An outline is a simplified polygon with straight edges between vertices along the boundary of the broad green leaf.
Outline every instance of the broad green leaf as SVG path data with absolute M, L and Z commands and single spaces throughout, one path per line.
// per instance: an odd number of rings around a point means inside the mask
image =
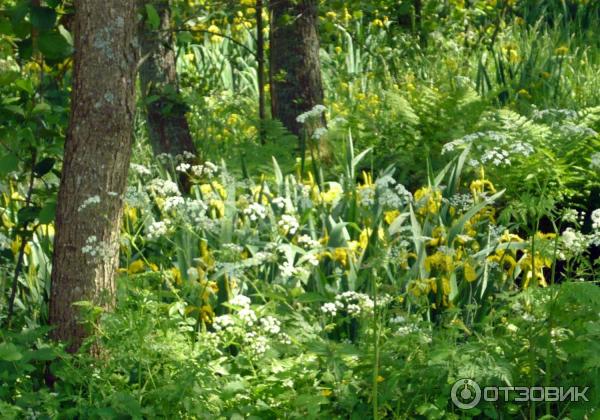
M 50 201 L 44 205 L 40 211 L 38 218 L 41 224 L 48 224 L 54 221 L 56 214 L 56 209 L 57 203 L 54 201 Z
M 22 359 L 23 355 L 15 345 L 11 343 L 0 343 L 0 360 L 12 362 Z
M 46 58 L 59 60 L 63 59 L 71 55 L 73 48 L 60 32 L 52 31 L 40 35 L 38 42 L 39 49 Z
M 152 4 L 147 4 L 145 5 L 147 17 L 147 22 L 151 29 L 156 30 L 159 28 L 160 24 L 160 18 L 156 9 Z
M 49 157 L 43 159 L 36 164 L 34 168 L 34 172 L 36 176 L 41 178 L 42 177 L 51 171 L 56 161 L 54 158 L 49 158 Z
M 31 9 L 31 15 L 30 20 L 32 25 L 36 28 L 41 31 L 47 31 L 51 30 L 54 26 L 57 17 L 56 12 L 52 9 L 48 7 L 33 6 Z
M 4 156 L 0 157 L 0 177 L 3 177 L 10 173 L 10 172 L 15 171 L 18 169 L 19 160 L 16 154 L 9 154 Z

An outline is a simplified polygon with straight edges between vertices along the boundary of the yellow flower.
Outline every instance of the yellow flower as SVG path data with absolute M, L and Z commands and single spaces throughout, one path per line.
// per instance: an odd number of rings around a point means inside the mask
M 494 185 L 490 181 L 483 179 L 473 180 L 470 186 L 470 190 L 473 196 L 477 197 L 487 190 L 492 193 L 496 192 Z
M 332 257 L 333 260 L 342 263 L 342 265 L 346 266 L 347 264 L 348 253 L 346 248 L 344 248 L 338 247 L 333 250 Z
M 436 214 L 439 210 L 441 205 L 442 197 L 441 191 L 437 190 L 438 189 L 433 190 L 429 187 L 423 187 L 415 192 L 414 197 L 415 201 L 418 203 L 425 200 L 425 204 L 418 209 L 418 214 L 423 215 L 428 214 Z
M 519 236 L 515 234 L 512 234 L 507 230 L 506 229 L 500 238 L 500 242 L 502 243 L 507 242 L 524 242 L 524 240 Z
M 543 287 L 546 287 L 547 285 L 543 272 L 543 268 L 549 268 L 552 262 L 549 258 L 540 256 L 537 252 L 534 259 L 529 252 L 526 252 L 519 261 L 518 264 L 525 274 L 525 281 L 523 285 L 524 288 L 528 288 L 531 280 L 535 278 L 538 284 Z
M 372 22 L 372 24 L 373 26 L 383 28 L 384 26 L 384 24 L 382 20 L 378 19 L 374 19 Z
M 179 269 L 175 267 L 174 267 L 169 270 L 169 274 L 170 273 L 174 283 L 179 286 L 183 284 L 182 283 L 181 273 Z
M 384 218 L 385 222 L 389 225 L 391 225 L 396 218 L 400 215 L 400 211 L 398 210 L 391 210 L 393 211 L 388 211 L 384 212 Z
M 416 279 L 410 282 L 407 286 L 408 292 L 412 294 L 416 297 L 427 295 L 431 291 L 437 290 L 436 282 L 436 278 L 430 278 L 426 279 Z
M 328 397 L 332 395 L 332 390 L 330 389 L 324 389 L 321 391 L 321 395 L 324 397 Z
M 521 89 L 516 93 L 520 96 L 527 99 L 531 99 L 532 97 L 529 92 L 525 89 Z
M 341 196 L 343 192 L 343 188 L 339 183 L 335 182 L 329 182 L 329 190 L 326 192 L 320 192 L 317 201 L 327 204 L 332 204 L 337 198 Z
M 563 56 L 567 54 L 569 50 L 567 46 L 562 46 L 555 49 L 555 54 L 559 56 Z
M 384 381 L 386 379 L 383 376 L 379 375 L 378 375 L 376 379 L 377 382 L 380 383 Z
M 15 256 L 19 253 L 21 245 L 22 240 L 20 236 L 17 236 L 15 240 L 13 241 L 11 245 L 11 249 L 13 253 Z M 29 243 L 26 243 L 24 250 L 25 255 L 29 255 L 31 251 L 31 247 L 30 247 Z
M 467 282 L 472 282 L 476 280 L 478 276 L 477 275 L 476 271 L 472 264 L 468 261 L 466 261 L 463 268 L 464 270 L 464 274 L 465 280 L 469 281 Z
M 203 305 L 200 309 L 200 315 L 202 320 L 206 322 L 212 323 L 213 320 L 215 315 L 213 309 L 210 305 L 206 304 L 208 305 Z
M 426 257 L 424 262 L 426 270 L 430 273 L 434 268 L 447 273 L 453 271 L 453 264 L 452 257 L 443 253 L 438 251 L 434 254 Z
M 145 263 L 141 260 L 136 260 L 130 264 L 127 270 L 127 273 L 131 275 L 132 274 L 136 274 L 141 272 L 144 271 L 145 265 Z

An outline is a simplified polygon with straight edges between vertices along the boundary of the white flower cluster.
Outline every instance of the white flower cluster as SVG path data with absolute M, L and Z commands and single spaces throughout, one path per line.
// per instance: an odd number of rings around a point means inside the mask
M 280 209 L 281 210 L 285 209 L 286 203 L 286 202 L 285 198 L 281 197 L 276 197 L 271 200 L 272 205 Z
M 312 239 L 309 235 L 304 234 L 298 237 L 298 245 L 302 246 L 305 249 L 313 249 L 320 248 L 321 246 L 320 242 L 317 240 Z
M 569 227 L 563 232 L 561 236 L 561 240 L 563 245 L 565 254 L 576 255 L 580 255 L 587 249 L 588 245 L 588 241 L 586 235 Z
M 267 210 L 262 204 L 256 203 L 251 203 L 247 208 L 243 210 L 244 215 L 246 215 L 251 221 L 255 221 L 264 219 L 267 215 Z
M 573 110 L 565 109 L 561 109 L 551 108 L 549 109 L 539 110 L 535 110 L 532 115 L 532 118 L 535 120 L 545 122 L 554 122 L 564 120 L 572 120 L 577 118 L 577 112 Z
M 124 197 L 124 201 L 126 205 L 130 207 L 143 208 L 147 206 L 150 201 L 147 194 L 143 190 L 139 190 L 136 186 L 128 186 Z
M 599 135 L 596 131 L 588 127 L 581 125 L 567 124 L 560 126 L 560 131 L 562 135 L 569 137 L 593 137 Z
M 143 176 L 148 176 L 152 173 L 150 169 L 143 165 L 134 163 L 130 163 L 130 169 L 135 173 L 138 175 Z
M 102 242 L 98 241 L 98 239 L 94 234 L 86 239 L 86 244 L 81 248 L 81 252 L 95 258 L 97 257 L 106 260 L 112 258 L 113 254 L 107 243 Z
M 473 196 L 470 194 L 465 194 L 459 193 L 455 194 L 449 198 L 449 204 L 460 212 L 464 212 L 471 208 L 474 204 Z
M 563 213 L 561 217 L 561 218 L 564 222 L 576 224 L 581 225 L 585 216 L 584 212 L 579 212 L 575 209 L 566 209 Z
M 150 192 L 154 194 L 159 197 L 166 197 L 170 196 L 181 195 L 178 187 L 176 183 L 172 181 L 158 178 L 154 178 L 149 184 L 146 188 Z
M 156 221 L 152 223 L 147 227 L 146 232 L 147 239 L 150 240 L 157 239 L 167 234 L 172 223 L 167 219 L 159 221 Z
M 593 169 L 600 171 L 600 152 L 599 152 L 592 154 L 591 159 L 590 168 Z
M 328 130 L 324 127 L 319 127 L 315 129 L 312 135 L 312 138 L 316 140 L 318 140 L 326 134 Z
M 282 219 L 278 222 L 278 226 L 282 229 L 285 234 L 295 235 L 299 228 L 299 224 L 297 220 L 294 216 L 285 214 L 280 218 Z
M 376 190 L 378 194 L 378 200 L 383 207 L 391 209 L 400 209 L 410 202 L 411 202 L 413 198 L 412 193 L 406 189 L 404 185 L 396 183 L 395 179 L 389 175 L 384 175 L 375 181 Z
M 171 197 L 167 197 L 164 203 L 164 210 L 168 212 L 171 211 L 175 211 L 179 208 L 185 205 L 185 201 L 183 197 L 179 196 L 169 196 Z
M 313 118 L 317 118 L 321 116 L 326 110 L 326 106 L 318 104 L 320 105 L 315 105 L 312 109 L 299 115 L 296 119 L 297 122 L 302 124 L 306 122 L 306 120 Z
M 322 305 L 321 310 L 325 315 L 336 316 L 338 312 L 345 312 L 351 317 L 356 317 L 372 313 L 374 306 L 372 299 L 368 295 L 351 291 L 348 291 L 336 296 L 335 302 L 329 302 Z
M 83 201 L 83 203 L 79 206 L 78 211 L 79 212 L 80 212 L 89 206 L 96 204 L 99 204 L 101 200 L 99 196 L 95 195 L 90 197 Z
M 365 187 L 358 190 L 358 196 L 361 206 L 366 207 L 368 207 L 374 205 L 375 201 L 375 190 L 371 187 Z
M 234 325 L 235 325 L 235 321 L 233 317 L 229 314 L 225 314 L 217 317 L 214 320 L 212 326 L 216 331 L 220 331 L 225 330 Z
M 306 274 L 306 270 L 301 267 L 294 266 L 293 262 L 288 261 L 284 261 L 279 267 L 280 273 L 282 278 L 287 279 L 293 278 L 302 275 Z
M 485 151 L 481 157 L 481 163 L 486 164 L 491 164 L 495 166 L 510 166 L 511 162 L 509 158 L 509 154 L 507 151 L 497 147 L 495 147 L 486 151 Z
M 194 176 L 199 177 L 207 177 L 209 178 L 214 176 L 218 171 L 218 166 L 213 163 L 208 161 L 203 164 L 199 165 L 195 165 L 191 167 L 191 171 Z

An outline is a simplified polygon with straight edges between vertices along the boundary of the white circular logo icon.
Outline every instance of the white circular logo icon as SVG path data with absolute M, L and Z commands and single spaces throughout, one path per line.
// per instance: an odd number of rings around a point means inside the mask
M 451 398 L 453 403 L 460 409 L 470 409 L 476 406 L 479 402 L 481 398 L 481 390 L 478 384 L 474 381 L 470 379 L 460 379 L 455 382 L 451 390 Z

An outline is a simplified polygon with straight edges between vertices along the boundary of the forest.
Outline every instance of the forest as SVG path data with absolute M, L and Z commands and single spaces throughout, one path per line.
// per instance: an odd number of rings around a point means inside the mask
M 600 419 L 600 34 L 600 0 L 0 0 L 0 419 L 264 419 Z

